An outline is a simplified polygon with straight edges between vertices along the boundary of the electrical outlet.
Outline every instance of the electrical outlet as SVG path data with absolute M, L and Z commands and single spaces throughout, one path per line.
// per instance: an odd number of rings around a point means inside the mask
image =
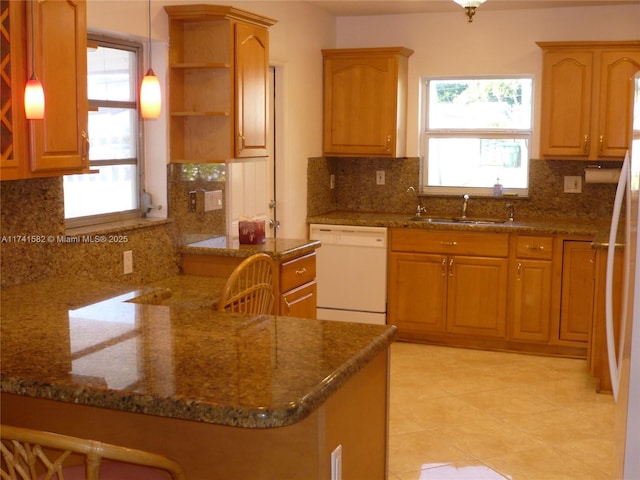
M 330 177 L 330 188 L 331 190 L 335 189 L 335 174 L 331 174 Z
M 564 176 L 564 193 L 582 193 L 582 176 Z
M 216 190 L 214 191 L 204 191 L 204 212 L 222 209 L 222 190 Z
M 377 171 L 376 172 L 376 184 L 379 185 L 385 185 L 385 171 L 383 170 L 379 170 Z
M 133 262 L 132 251 L 130 250 L 128 251 L 124 251 L 123 254 L 123 272 L 126 276 L 126 274 L 131 274 L 133 271 Z
M 342 480 L 342 446 L 338 445 L 331 453 L 331 480 Z
M 189 194 L 189 211 L 191 212 L 195 212 L 196 210 L 196 191 L 190 191 Z

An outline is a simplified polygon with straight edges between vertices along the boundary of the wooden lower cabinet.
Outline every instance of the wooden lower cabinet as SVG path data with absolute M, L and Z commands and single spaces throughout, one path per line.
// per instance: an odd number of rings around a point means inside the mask
M 513 235 L 511 247 L 515 252 L 515 258 L 511 268 L 512 278 L 510 300 L 510 314 L 513 323 L 510 337 L 517 340 L 547 342 L 550 338 L 553 290 L 553 237 L 521 235 Z
M 391 229 L 388 300 L 388 322 L 397 326 L 400 338 L 418 340 L 431 333 L 442 334 L 454 334 L 485 337 L 503 337 L 505 333 L 508 271 L 508 235 L 496 234 L 469 234 L 463 233 L 396 230 Z M 410 253 L 402 250 L 417 250 Z
M 305 318 L 316 319 L 317 296 L 316 277 L 316 255 L 314 250 L 310 252 L 302 252 L 299 256 L 282 260 L 276 259 L 276 298 L 274 315 L 278 315 Z M 182 273 L 190 275 L 228 277 L 236 266 L 245 258 L 212 255 L 182 254 Z
M 453 256 L 448 259 L 447 320 L 447 332 L 460 334 L 503 338 L 505 336 L 508 274 L 508 258 Z
M 584 342 L 586 344 L 589 340 L 594 310 L 595 280 L 595 250 L 591 247 L 591 242 L 579 241 L 565 241 L 563 248 L 562 295 L 559 340 Z
M 446 256 L 425 254 L 397 253 L 393 251 L 390 255 L 389 268 L 388 303 L 388 321 L 398 327 L 400 331 L 421 333 L 430 332 L 446 332 Z
M 302 286 L 284 293 L 280 294 L 280 301 L 279 314 L 285 316 L 316 319 L 317 297 L 317 283 L 313 281 Z
M 388 293 L 388 323 L 397 325 L 399 339 L 436 344 L 584 358 L 587 354 L 593 309 L 594 290 L 593 281 L 593 251 L 590 239 L 549 235 L 522 235 L 514 233 L 401 229 L 390 229 Z

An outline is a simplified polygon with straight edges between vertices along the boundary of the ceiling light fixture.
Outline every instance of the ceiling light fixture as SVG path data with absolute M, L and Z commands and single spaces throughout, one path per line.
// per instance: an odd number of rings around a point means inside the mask
M 148 0 L 148 30 L 149 60 L 149 68 L 142 81 L 140 91 L 140 96 L 141 114 L 143 118 L 159 118 L 161 110 L 161 93 L 159 81 L 151 67 L 152 48 L 151 43 L 151 0 Z
M 24 96 L 24 103 L 26 118 L 30 120 L 44 118 L 45 100 L 43 86 L 36 76 L 35 69 L 35 42 L 34 0 L 31 0 L 31 76 L 25 87 Z
M 461 6 L 465 9 L 468 18 L 468 22 L 472 22 L 476 11 L 476 8 L 487 0 L 454 0 L 454 2 Z

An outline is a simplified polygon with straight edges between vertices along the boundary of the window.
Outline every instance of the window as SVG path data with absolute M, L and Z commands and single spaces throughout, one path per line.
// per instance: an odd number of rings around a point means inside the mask
M 499 181 L 503 186 L 503 192 L 526 196 L 528 192 L 528 173 L 529 151 L 532 134 L 532 77 L 512 78 L 465 78 L 429 79 L 425 81 L 424 96 L 425 100 L 424 117 L 425 128 L 423 139 L 425 161 L 422 180 L 423 192 L 438 194 L 456 194 L 493 195 L 493 185 Z
M 140 186 L 141 168 L 140 147 L 141 143 L 137 96 L 141 67 L 141 54 L 142 48 L 140 44 L 102 36 L 88 35 L 88 82 L 89 114 L 88 125 L 90 144 L 89 157 L 91 169 L 100 173 L 64 176 L 64 189 L 65 217 L 69 227 L 102 223 L 140 216 Z

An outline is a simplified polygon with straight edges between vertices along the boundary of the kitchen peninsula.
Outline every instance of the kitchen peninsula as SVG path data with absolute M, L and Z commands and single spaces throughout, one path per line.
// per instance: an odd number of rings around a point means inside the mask
M 217 313 L 210 308 L 158 305 L 156 294 L 166 299 L 166 291 L 154 285 L 139 287 L 77 279 L 50 279 L 2 289 L 2 373 L 1 378 L 2 422 L 78 435 L 163 453 L 181 463 L 189 479 L 275 478 L 330 479 L 330 453 L 340 444 L 343 449 L 343 478 L 384 478 L 386 473 L 389 346 L 395 336 L 395 327 L 350 324 L 285 317 Z

